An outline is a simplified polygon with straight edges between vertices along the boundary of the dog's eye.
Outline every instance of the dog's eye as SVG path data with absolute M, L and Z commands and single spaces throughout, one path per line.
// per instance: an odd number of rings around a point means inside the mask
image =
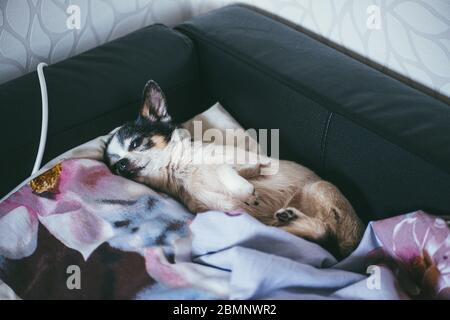
M 130 143 L 129 149 L 130 151 L 135 149 L 140 146 L 143 140 L 143 139 L 144 138 L 140 137 L 135 139 Z

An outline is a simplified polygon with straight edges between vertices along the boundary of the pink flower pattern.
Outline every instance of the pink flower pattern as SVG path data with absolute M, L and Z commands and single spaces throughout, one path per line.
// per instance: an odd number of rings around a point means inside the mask
M 382 245 L 383 257 L 384 262 L 394 269 L 403 287 L 412 297 L 421 298 L 427 298 L 450 299 L 450 230 L 446 222 L 441 218 L 429 215 L 420 210 L 413 213 L 384 220 L 373 223 L 375 233 Z

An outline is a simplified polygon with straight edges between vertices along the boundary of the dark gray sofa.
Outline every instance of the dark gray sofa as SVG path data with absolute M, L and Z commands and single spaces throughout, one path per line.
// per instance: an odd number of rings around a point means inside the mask
M 176 120 L 183 121 L 204 110 L 216 101 L 220 101 L 233 116 L 247 128 L 280 128 L 281 158 L 295 160 L 311 168 L 323 177 L 337 184 L 354 205 L 359 215 L 366 221 L 419 209 L 438 214 L 450 212 L 450 107 L 291 28 L 262 14 L 241 6 L 230 6 L 197 18 L 171 29 L 161 25 L 151 26 L 47 68 L 46 73 L 49 96 L 49 136 L 44 161 L 88 140 L 106 133 L 126 120 L 134 119 L 140 101 L 142 88 L 148 79 L 156 79 L 166 93 L 170 111 Z M 0 195 L 4 195 L 30 174 L 37 150 L 40 128 L 40 90 L 35 72 L 0 86 L 2 153 L 0 171 Z

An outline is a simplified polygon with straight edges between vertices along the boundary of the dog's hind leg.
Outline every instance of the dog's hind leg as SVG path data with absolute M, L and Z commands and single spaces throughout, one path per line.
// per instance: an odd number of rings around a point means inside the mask
M 319 219 L 312 217 L 306 215 L 297 209 L 293 207 L 287 207 L 279 210 L 275 212 L 274 217 L 277 220 L 276 225 L 286 231 L 297 236 L 316 242 L 321 242 L 326 239 L 328 234 L 328 230 L 326 224 Z

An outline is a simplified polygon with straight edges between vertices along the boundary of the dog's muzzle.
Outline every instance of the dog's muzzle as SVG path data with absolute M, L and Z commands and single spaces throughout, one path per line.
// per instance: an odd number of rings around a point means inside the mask
M 114 164 L 114 170 L 118 175 L 123 176 L 128 178 L 132 178 L 135 177 L 140 170 L 140 168 L 137 168 L 133 166 L 131 162 L 127 159 L 126 158 L 122 158 Z
M 115 165 L 115 171 L 119 174 L 125 173 L 127 171 L 130 164 L 130 161 L 127 159 L 123 158 L 118 161 L 117 162 Z

